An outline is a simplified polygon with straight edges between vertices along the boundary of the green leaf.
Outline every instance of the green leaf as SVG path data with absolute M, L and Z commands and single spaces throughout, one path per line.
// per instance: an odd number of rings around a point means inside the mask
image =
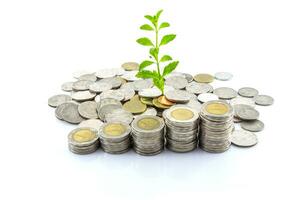
M 141 78 L 145 78 L 143 79 L 150 78 L 155 78 L 156 77 L 155 73 L 151 72 L 153 71 L 147 70 L 143 70 L 139 71 L 136 75 L 136 77 Z
M 137 43 L 138 43 L 145 46 L 154 46 L 150 39 L 145 37 L 141 38 L 140 37 L 137 41 Z
M 158 61 L 158 56 L 159 50 L 156 48 L 151 48 L 149 51 L 150 55 L 154 57 L 156 61 L 157 59 Z
M 166 75 L 171 73 L 177 66 L 179 62 L 180 61 L 175 61 L 170 63 L 164 68 L 163 73 L 162 77 L 163 76 L 167 76 Z
M 158 21 L 160 16 L 163 11 L 164 10 L 159 10 L 155 16 L 156 20 Z
M 147 67 L 148 66 L 152 65 L 154 62 L 152 61 L 147 60 L 143 61 L 139 66 L 139 69 L 140 71 Z
M 149 21 L 153 23 L 154 22 L 154 18 L 153 17 L 149 15 L 145 15 L 144 17 L 149 20 Z
M 174 34 L 171 34 L 167 35 L 163 36 L 163 37 L 160 43 L 160 46 L 168 44 L 170 42 L 175 39 L 176 35 Z
M 164 93 L 164 79 L 161 77 L 157 77 L 159 78 L 154 78 L 153 81 L 154 85 L 159 89 L 163 92 L 161 93 Z
M 160 60 L 160 62 L 164 62 L 172 60 L 172 57 L 168 55 L 164 55 Z
M 171 25 L 167 22 L 163 22 L 162 24 L 161 22 L 159 29 L 165 28 L 170 26 Z
M 154 30 L 150 25 L 146 24 L 143 25 L 139 28 L 142 30 L 150 31 Z

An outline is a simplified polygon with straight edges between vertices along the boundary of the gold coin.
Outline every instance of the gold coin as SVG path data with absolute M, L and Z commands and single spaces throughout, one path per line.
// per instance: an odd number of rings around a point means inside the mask
M 179 108 L 174 110 L 171 112 L 171 116 L 175 119 L 178 120 L 188 120 L 193 118 L 194 117 L 194 113 L 191 110 L 183 108 Z
M 171 106 L 175 104 L 175 103 L 170 101 L 164 96 L 160 96 L 158 99 L 158 101 L 159 103 L 167 106 Z
M 145 111 L 147 108 L 148 107 L 139 100 L 139 96 L 137 95 L 136 95 L 133 97 L 127 102 L 123 104 L 123 109 L 134 114 L 137 114 L 145 112 Z
M 155 106 L 158 108 L 166 109 L 170 107 L 170 106 L 162 104 L 158 101 L 158 98 L 154 98 L 152 102 L 154 105 Z
M 214 77 L 212 75 L 208 74 L 198 74 L 194 76 L 194 80 L 200 83 L 211 83 L 214 79 Z
M 135 62 L 127 62 L 123 64 L 122 65 L 122 69 L 123 67 L 126 71 L 130 71 L 137 70 L 139 69 L 139 64 Z
M 152 130 L 156 129 L 160 126 L 160 122 L 156 119 L 152 118 L 144 118 L 142 119 L 137 122 L 137 126 L 142 129 L 147 130 Z
M 152 99 L 153 101 L 153 98 L 143 97 L 141 97 L 140 100 L 141 102 L 147 105 L 153 106 Z
M 117 123 L 110 123 L 112 124 L 107 124 L 109 125 L 105 126 L 103 131 L 104 133 L 105 134 L 109 136 L 119 136 L 123 134 L 124 132 L 125 134 L 126 128 L 124 125 Z
M 87 142 L 92 140 L 96 137 L 96 133 L 88 129 L 80 129 L 82 130 L 77 130 L 79 131 L 74 132 L 72 137 L 74 141 L 81 143 Z
M 210 103 L 212 104 L 208 104 L 205 108 L 208 113 L 218 115 L 222 115 L 226 114 L 229 110 L 228 108 L 225 104 L 219 103 Z

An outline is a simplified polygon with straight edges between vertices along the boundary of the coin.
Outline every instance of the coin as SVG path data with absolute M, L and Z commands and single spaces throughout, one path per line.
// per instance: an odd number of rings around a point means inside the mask
M 106 99 L 101 99 L 99 103 L 98 102 L 97 112 L 99 117 L 103 122 L 105 119 L 105 114 L 110 112 L 115 109 L 122 108 L 122 104 L 117 100 L 113 98 L 104 98 Z
M 84 80 L 81 80 L 74 82 L 72 88 L 77 91 L 82 91 L 87 90 L 89 89 L 89 85 L 90 85 L 94 82 L 90 81 Z
M 127 87 L 123 88 L 120 88 L 119 91 L 124 94 L 124 98 L 123 101 L 127 101 L 131 99 L 135 94 L 135 91 L 133 89 L 129 88 L 125 88 Z
M 239 97 L 235 97 L 237 98 L 234 98 L 230 100 L 230 104 L 233 106 L 242 104 L 250 106 L 254 108 L 255 107 L 255 103 L 253 99 L 251 98 Z
M 132 71 L 125 71 L 125 72 L 121 77 L 128 81 L 132 81 L 141 80 L 141 78 L 136 77 L 136 74 L 139 72 L 135 70 Z
M 154 98 L 152 101 L 153 105 L 158 108 L 165 109 L 169 108 L 170 106 L 169 105 L 161 104 L 158 100 L 158 98 Z
M 144 112 L 146 109 L 148 107 L 139 100 L 139 96 L 137 95 L 134 96 L 134 97 L 125 103 L 123 105 L 123 109 L 128 111 L 132 113 L 133 114 L 138 114 Z
M 127 63 L 123 63 L 122 66 L 124 69 L 128 71 L 137 70 L 139 69 L 139 64 L 135 62 L 125 62 Z
M 98 79 L 97 78 L 95 74 L 83 74 L 85 75 L 81 75 L 79 78 L 78 76 L 78 80 L 81 80 L 94 82 Z
M 149 88 L 143 89 L 138 92 L 139 96 L 144 97 L 153 98 L 158 97 L 162 95 L 162 93 L 158 88 L 154 87 L 153 88 Z
M 117 71 L 116 70 L 108 69 L 110 68 L 106 68 L 104 69 L 99 70 L 96 72 L 96 76 L 101 79 L 106 78 L 111 78 L 116 76 L 117 75 Z
M 109 78 L 104 78 L 100 80 L 99 81 L 99 82 L 104 83 L 106 83 L 111 84 L 113 89 L 119 88 L 120 87 L 122 83 L 122 79 L 119 77 L 113 77 Z
M 141 97 L 140 96 L 140 100 L 143 104 L 153 106 L 154 105 L 153 102 L 153 98 Z
M 258 90 L 255 89 L 250 87 L 242 87 L 244 88 L 240 88 L 238 91 L 238 94 L 244 97 L 250 97 L 248 98 L 254 97 L 258 95 Z
M 223 81 L 227 81 L 232 79 L 233 75 L 231 73 L 227 72 L 218 72 L 216 73 L 215 74 L 215 79 Z
M 99 131 L 99 130 L 103 123 L 101 120 L 97 119 L 87 119 L 89 120 L 85 120 L 81 122 L 79 122 L 81 123 L 77 126 L 81 128 L 85 127 L 92 128 L 98 131 Z
M 192 75 L 187 73 L 183 73 L 184 76 L 188 82 L 188 83 L 192 82 L 194 78 L 193 77 Z
M 232 144 L 233 144 L 240 147 L 250 147 L 256 145 L 258 141 L 257 136 L 253 133 L 248 131 L 240 130 L 234 130 L 231 136 L 231 140 Z
M 255 97 L 255 102 L 257 105 L 266 106 L 272 105 L 274 103 L 274 99 L 270 96 L 266 95 L 259 95 Z
M 172 90 L 165 92 L 165 97 L 170 101 L 178 103 L 187 103 L 191 98 L 191 96 L 189 92 L 182 90 L 177 90 L 177 89 L 172 91 Z
M 141 79 L 143 80 L 138 80 L 134 81 L 134 90 L 139 92 L 140 91 L 144 89 L 150 88 L 154 85 L 153 84 L 152 80 L 148 79 Z
M 186 87 L 186 90 L 190 92 L 191 93 L 198 94 L 207 93 L 213 90 L 213 87 L 211 85 L 204 83 L 193 82 L 189 83 Z
M 193 99 L 190 99 L 188 103 L 184 104 L 185 105 L 195 110 L 196 110 L 199 114 L 202 107 L 201 103 L 197 100 Z
M 119 90 L 105 90 L 107 91 L 103 91 L 99 96 L 100 96 L 100 99 L 111 98 L 113 98 L 119 101 L 120 101 L 124 100 L 125 96 L 123 92 Z
M 157 97 L 159 98 L 157 99 L 159 103 L 167 106 L 171 106 L 175 104 L 175 103 L 170 101 L 164 96 L 159 96 L 161 97 Z
M 241 127 L 246 130 L 253 132 L 258 132 L 263 130 L 264 128 L 264 123 L 262 121 L 258 120 L 253 120 L 255 121 L 244 121 L 241 123 Z
M 147 107 L 146 111 L 140 114 L 138 114 L 134 115 L 134 119 L 135 118 L 142 115 L 149 115 L 156 116 L 157 114 L 157 110 L 155 108 L 151 107 Z
M 60 95 L 55 95 L 49 98 L 48 101 L 48 105 L 52 107 L 56 107 L 63 103 L 67 102 L 72 100 L 71 96 L 63 94 L 58 94 Z
M 176 89 L 181 89 L 185 88 L 188 84 L 188 82 L 185 77 L 179 76 L 172 76 L 167 78 L 166 77 L 165 84 L 170 86 Z
M 68 107 L 68 103 L 63 103 L 61 104 L 55 108 L 55 115 L 58 119 L 63 120 L 62 115 L 63 110 L 67 105 Z
M 72 99 L 77 100 L 75 101 L 80 101 L 93 100 L 95 98 L 96 94 L 97 93 L 93 93 L 89 91 L 76 91 L 78 92 L 73 92 L 71 95 Z
M 93 72 L 85 70 L 81 70 L 73 72 L 73 77 L 77 79 L 81 76 L 87 74 L 92 74 Z
M 81 116 L 88 119 L 94 119 L 98 118 L 97 110 L 97 106 L 98 104 L 94 101 L 88 101 L 81 103 L 78 107 L 78 111 Z
M 129 124 L 131 123 L 133 119 L 133 115 L 129 112 L 121 108 L 117 108 L 119 109 L 115 109 L 105 114 L 105 121 L 108 122 L 112 122 L 116 121 L 126 123 L 124 124 Z
M 61 118 L 65 121 L 74 124 L 78 124 L 82 121 L 84 120 L 80 115 L 78 111 L 78 104 L 76 104 L 72 102 L 68 102 L 64 107 L 61 112 Z
M 194 76 L 194 80 L 199 83 L 209 83 L 213 82 L 214 78 L 212 75 L 208 74 L 198 74 Z
M 69 92 L 73 90 L 73 83 L 75 82 L 66 82 L 62 84 L 61 89 L 64 91 Z
M 257 110 L 250 106 L 241 104 L 239 105 L 234 106 L 234 108 L 236 116 L 243 120 L 254 120 L 258 119 L 259 115 L 259 112 Z
M 214 94 L 210 93 L 202 93 L 204 94 L 199 94 L 197 99 L 201 102 L 203 103 L 214 100 L 218 100 L 218 96 Z
M 234 98 L 237 96 L 237 92 L 234 89 L 226 87 L 218 87 L 220 88 L 216 88 L 213 92 L 215 94 L 221 99 L 227 99 L 225 100 Z
M 110 83 L 102 82 L 96 82 L 94 83 L 93 83 L 88 87 L 91 92 L 98 93 L 112 89 L 112 85 Z

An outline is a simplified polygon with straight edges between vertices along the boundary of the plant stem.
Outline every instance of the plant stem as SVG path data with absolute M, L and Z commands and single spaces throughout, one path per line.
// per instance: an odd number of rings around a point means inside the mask
M 158 56 L 159 52 L 158 41 L 158 31 L 157 27 L 155 27 L 155 31 L 156 37 L 155 47 L 158 52 L 157 54 L 157 58 L 154 60 L 156 60 L 157 68 L 158 73 L 161 78 L 160 68 L 158 58 L 159 60 Z

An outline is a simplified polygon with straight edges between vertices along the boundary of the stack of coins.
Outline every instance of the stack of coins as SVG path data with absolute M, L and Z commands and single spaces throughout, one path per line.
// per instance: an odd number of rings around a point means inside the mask
M 79 128 L 75 129 L 69 133 L 68 138 L 68 146 L 70 151 L 76 154 L 88 154 L 94 152 L 99 148 L 100 144 L 98 133 L 98 131 L 94 129 L 90 128 L 88 128 L 82 127 L 84 128 Z
M 233 119 L 234 112 L 232 106 L 224 101 L 220 100 L 215 100 L 213 101 L 209 101 L 203 104 L 200 114 L 201 121 L 200 142 L 200 147 L 204 150 L 208 152 L 219 153 L 224 152 L 229 149 L 231 143 L 230 140 L 230 136 L 234 128 Z
M 132 126 L 132 130 L 133 148 L 135 152 L 141 155 L 154 155 L 158 154 L 163 151 L 164 147 L 164 126 L 165 126 L 164 122 L 162 118 L 155 116 L 147 115 L 143 115 L 136 118 L 135 118 L 131 125 Z
M 197 146 L 198 128 L 199 120 L 199 115 L 197 111 L 193 109 L 188 106 L 182 105 L 177 105 L 172 107 L 165 111 L 164 115 L 166 126 L 166 137 L 167 143 L 166 147 L 171 150 L 177 152 L 186 152 L 194 150 Z
M 100 142 L 101 140 L 101 146 L 104 151 L 108 153 L 115 154 L 119 154 L 127 152 L 130 148 L 130 134 L 131 130 L 130 126 L 123 122 L 110 122 L 102 125 L 99 132 Z

